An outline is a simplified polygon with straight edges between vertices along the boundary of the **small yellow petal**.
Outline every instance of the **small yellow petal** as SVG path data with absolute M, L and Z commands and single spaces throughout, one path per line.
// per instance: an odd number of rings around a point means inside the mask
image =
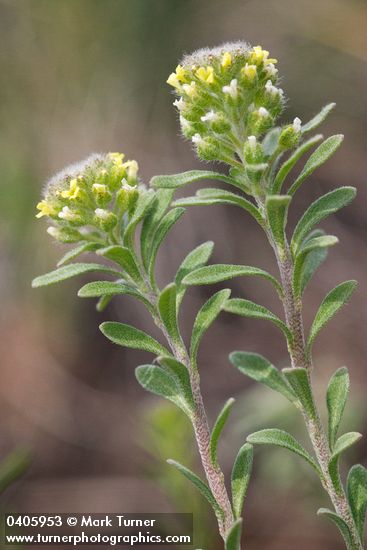
M 178 88 L 180 87 L 180 83 L 176 74 L 177 73 L 171 73 L 168 78 L 166 82 L 170 85 L 176 88 Z
M 229 52 L 225 52 L 222 57 L 221 64 L 222 67 L 225 68 L 229 67 L 232 63 L 232 57 L 230 53 Z

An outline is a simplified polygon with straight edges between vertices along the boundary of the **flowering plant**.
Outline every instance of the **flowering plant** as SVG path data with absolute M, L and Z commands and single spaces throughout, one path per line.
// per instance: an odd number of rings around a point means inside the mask
M 330 380 L 327 392 L 328 426 L 324 430 L 312 389 L 312 347 L 318 333 L 350 297 L 356 285 L 355 281 L 342 282 L 327 295 L 321 304 L 306 339 L 302 316 L 302 294 L 330 248 L 339 240 L 316 227 L 323 219 L 350 203 L 355 195 L 355 188 L 344 187 L 331 191 L 311 204 L 298 222 L 290 239 L 287 233 L 287 215 L 294 195 L 305 180 L 336 151 L 342 141 L 341 134 L 324 139 L 320 133 L 305 140 L 306 135 L 320 125 L 335 105 L 330 104 L 305 125 L 297 116 L 290 124 L 276 125 L 285 104 L 285 94 L 278 86 L 276 63 L 259 45 L 253 48 L 243 42 L 205 49 L 185 57 L 168 79 L 177 96 L 174 105 L 178 109 L 183 136 L 192 142 L 198 156 L 201 160 L 222 162 L 229 168 L 227 173 L 196 170 L 173 175 L 152 177 L 150 190 L 137 181 L 137 165 L 132 161 L 125 163 L 121 154 L 92 157 L 80 166 L 68 169 L 52 180 L 38 208 L 53 221 L 49 234 L 64 242 L 74 242 L 79 245 L 64 256 L 58 269 L 34 280 L 34 286 L 46 285 L 89 271 L 109 273 L 115 280 L 91 282 L 79 289 L 79 297 L 99 297 L 98 308 L 102 309 L 114 295 L 128 294 L 143 302 L 165 338 L 165 346 L 138 329 L 121 323 L 107 322 L 100 326 L 104 335 L 117 344 L 150 352 L 156 357 L 155 362 L 137 367 L 136 376 L 143 387 L 174 402 L 189 418 L 192 424 L 207 482 L 177 462 L 169 461 L 199 489 L 213 507 L 226 550 L 239 550 L 241 538 L 241 513 L 251 470 L 253 445 L 270 444 L 284 447 L 306 460 L 318 476 L 333 505 L 333 510 L 323 508 L 318 511 L 337 525 L 349 550 L 364 549 L 363 527 L 367 504 L 367 470 L 361 465 L 354 465 L 349 472 L 346 492 L 339 473 L 340 455 L 361 438 L 360 433 L 353 432 L 337 437 L 349 387 L 347 368 L 338 369 Z M 278 429 L 265 429 L 250 435 L 237 454 L 232 471 L 230 498 L 217 456 L 217 445 L 234 401 L 229 398 L 210 431 L 201 392 L 197 353 L 203 335 L 222 310 L 241 316 L 267 320 L 275 324 L 285 336 L 292 367 L 279 371 L 264 357 L 250 352 L 236 351 L 229 358 L 242 373 L 280 393 L 302 414 L 314 452 L 314 457 L 289 433 Z M 240 265 L 207 265 L 213 245 L 210 241 L 200 245 L 183 260 L 172 283 L 160 290 L 155 277 L 156 256 L 164 238 L 188 206 L 218 204 L 235 205 L 251 215 L 263 230 L 274 252 L 279 270 L 279 280 L 262 269 Z M 190 344 L 186 346 L 180 333 L 178 313 L 188 286 L 218 283 L 238 276 L 257 276 L 272 283 L 284 307 L 284 321 L 266 308 L 249 300 L 230 297 L 230 289 L 219 290 L 202 306 L 194 322 Z M 201 189 L 193 196 L 171 202 L 176 189 L 203 179 L 219 180 L 233 187 L 234 191 L 212 188 Z M 113 265 L 69 262 L 88 250 L 109 260 Z M 288 183 L 291 171 L 300 159 L 317 145 L 298 175 Z M 140 236 L 135 232 L 141 224 Z

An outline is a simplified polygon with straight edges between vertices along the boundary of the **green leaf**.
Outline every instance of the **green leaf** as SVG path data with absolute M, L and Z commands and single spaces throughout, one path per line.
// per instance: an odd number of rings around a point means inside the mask
M 283 321 L 282 321 L 274 314 L 266 308 L 251 301 L 243 299 L 235 298 L 227 301 L 222 310 L 245 317 L 266 320 L 270 321 L 283 331 L 289 343 L 292 341 L 292 336 L 289 330 Z
M 262 142 L 262 148 L 265 156 L 268 157 L 272 156 L 274 154 L 278 147 L 279 141 L 279 137 L 281 132 L 281 128 L 280 127 L 276 127 L 267 132 Z
M 233 466 L 231 477 L 232 505 L 235 518 L 239 518 L 242 514 L 243 505 L 247 490 L 251 474 L 253 459 L 253 448 L 251 444 L 245 443 L 239 450 Z
M 320 471 L 315 461 L 293 436 L 282 430 L 273 428 L 275 429 L 265 429 L 251 434 L 247 437 L 247 441 L 252 444 L 267 444 L 279 446 L 287 449 L 305 459 L 317 472 L 320 476 Z
M 181 391 L 185 398 L 192 408 L 196 407 L 195 406 L 191 386 L 189 371 L 184 364 L 178 361 L 172 357 L 162 356 L 158 357 L 158 361 L 163 369 L 169 372 L 176 380 L 181 389 Z
M 162 321 L 166 329 L 168 334 L 176 344 L 181 344 L 182 342 L 177 322 L 176 288 L 176 284 L 172 283 L 165 287 L 162 291 L 159 296 L 158 303 L 158 308 L 160 315 Z
M 327 402 L 328 416 L 328 436 L 330 449 L 333 450 L 338 430 L 340 425 L 346 402 L 349 389 L 349 375 L 346 367 L 340 367 L 335 373 L 330 380 L 328 385 L 326 398 Z
M 177 272 L 175 277 L 175 281 L 177 289 L 177 307 L 179 307 L 181 303 L 186 290 L 186 288 L 182 283 L 184 277 L 192 271 L 196 269 L 205 265 L 209 259 L 212 253 L 214 244 L 211 240 L 200 245 L 190 252 L 185 258 L 181 264 Z
M 336 442 L 330 460 L 328 467 L 330 475 L 334 485 L 340 494 L 342 494 L 342 488 L 340 480 L 339 471 L 339 459 L 341 454 L 361 439 L 362 434 L 355 432 L 349 432 L 339 437 Z
M 328 517 L 338 528 L 343 537 L 346 544 L 348 550 L 357 550 L 353 542 L 349 528 L 345 521 L 338 515 L 334 512 L 326 508 L 320 508 L 317 512 L 318 515 L 324 515 Z
M 131 252 L 128 248 L 122 246 L 114 245 L 98 250 L 97 254 L 101 255 L 114 262 L 118 264 L 128 275 L 132 280 L 136 281 L 140 281 L 141 279 L 139 268 Z
M 29 466 L 31 461 L 31 457 L 29 451 L 25 449 L 19 448 L 11 452 L 0 464 L 0 494 L 4 492 L 6 488 L 14 482 L 25 473 Z
M 149 266 L 148 270 L 152 283 L 154 278 L 154 270 L 156 257 L 159 249 L 164 239 L 170 230 L 173 226 L 180 218 L 183 214 L 185 210 L 184 208 L 174 208 L 167 213 L 162 219 L 159 224 L 154 234 L 151 244 L 149 258 Z
M 147 270 L 148 267 L 151 243 L 154 233 L 158 225 L 170 204 L 171 203 L 174 191 L 167 189 L 159 189 L 155 194 L 155 196 L 143 221 L 140 238 L 141 248 L 141 254 L 144 266 Z
M 326 118 L 336 105 L 335 103 L 330 103 L 322 108 L 320 112 L 312 118 L 309 122 L 301 126 L 301 131 L 303 134 L 305 133 L 313 130 L 321 124 Z
M 217 453 L 217 448 L 219 439 L 223 429 L 227 421 L 232 408 L 235 401 L 233 398 L 229 398 L 220 412 L 218 416 L 212 431 L 210 441 L 210 454 L 212 463 L 216 466 L 219 466 L 218 462 Z
M 317 417 L 317 413 L 315 407 L 312 391 L 310 384 L 309 375 L 308 371 L 304 368 L 298 367 L 296 368 L 286 368 L 282 370 L 284 376 L 292 388 L 294 392 L 297 397 L 309 416 L 315 419 Z
M 63 257 L 61 258 L 57 264 L 57 267 L 60 267 L 65 264 L 74 259 L 83 253 L 87 252 L 91 252 L 95 251 L 102 246 L 100 243 L 94 242 L 85 242 L 72 249 L 67 251 Z
M 309 177 L 314 171 L 328 160 L 335 152 L 339 147 L 344 139 L 343 135 L 339 134 L 330 137 L 323 142 L 309 158 L 306 163 L 303 169 L 292 185 L 288 191 L 288 194 L 293 196 L 305 179 Z
M 202 307 L 199 311 L 196 317 L 193 328 L 190 346 L 190 359 L 195 370 L 197 367 L 197 354 L 200 343 L 205 333 L 218 316 L 229 297 L 231 292 L 229 289 L 224 289 L 214 294 Z
M 105 322 L 100 325 L 101 332 L 110 340 L 114 343 L 129 348 L 142 350 L 150 352 L 158 356 L 161 355 L 170 355 L 166 348 L 144 332 L 129 325 L 116 322 Z
M 155 197 L 153 190 L 150 190 L 143 194 L 139 194 L 135 207 L 133 215 L 131 217 L 129 222 L 124 231 L 123 242 L 128 248 L 132 243 L 133 237 L 137 226 L 142 220 L 151 206 L 151 204 Z
M 116 295 L 129 295 L 141 301 L 150 311 L 154 311 L 150 302 L 138 290 L 133 287 L 122 282 L 96 281 L 97 282 L 86 283 L 78 292 L 78 296 L 84 298 L 108 297 L 112 297 Z
M 364 539 L 364 528 L 367 505 L 367 470 L 361 464 L 356 464 L 350 470 L 347 480 L 347 490 L 348 498 L 352 514 L 359 534 L 362 542 Z
M 238 518 L 233 524 L 229 530 L 225 542 L 225 550 L 240 550 L 241 539 L 242 529 L 242 518 Z
M 292 389 L 288 384 L 281 373 L 266 359 L 260 355 L 255 353 L 238 351 L 236 352 L 232 352 L 229 357 L 232 364 L 244 374 L 249 377 L 280 393 L 290 401 L 294 403 L 296 401 L 296 397 Z
M 296 164 L 301 157 L 307 152 L 317 143 L 324 137 L 320 134 L 315 136 L 314 136 L 305 142 L 300 145 L 294 152 L 281 166 L 275 178 L 271 188 L 273 194 L 279 194 L 281 191 L 284 182 L 287 176 Z
M 352 187 L 341 187 L 328 193 L 320 198 L 310 205 L 298 223 L 295 229 L 292 240 L 291 247 L 293 255 L 295 255 L 300 245 L 306 236 L 316 224 L 328 216 L 336 212 L 351 202 L 354 198 L 356 194 L 356 190 Z
M 140 385 L 145 389 L 150 392 L 168 399 L 181 409 L 190 418 L 192 418 L 193 412 L 191 407 L 182 394 L 180 387 L 174 376 L 171 376 L 167 371 L 156 365 L 141 365 L 135 369 L 135 375 Z
M 279 282 L 267 272 L 261 269 L 254 267 L 237 265 L 221 264 L 212 264 L 212 265 L 201 267 L 192 271 L 187 275 L 186 275 L 182 281 L 183 285 L 189 286 L 192 285 L 202 285 L 213 284 L 234 278 L 240 276 L 260 276 L 270 281 L 274 285 L 278 292 L 282 292 L 282 288 Z
M 105 310 L 105 309 L 109 304 L 113 298 L 112 294 L 107 296 L 101 296 L 96 305 L 96 310 L 99 312 L 101 312 Z
M 227 175 L 211 171 L 196 170 L 189 171 L 177 174 L 155 176 L 150 180 L 150 185 L 156 188 L 178 189 L 192 183 L 206 179 L 219 180 L 228 183 L 232 185 L 236 185 L 236 183 L 232 178 L 227 176 Z
M 259 211 L 256 206 L 246 199 L 234 193 L 219 189 L 202 189 L 197 192 L 196 196 L 179 199 L 174 202 L 172 206 L 195 206 L 219 204 L 227 204 L 237 206 L 249 212 L 260 225 L 263 226 L 263 220 Z
M 357 285 L 356 281 L 351 280 L 340 284 L 330 291 L 321 304 L 317 312 L 310 330 L 310 333 L 308 338 L 306 352 L 310 354 L 314 340 L 320 331 L 327 323 L 350 298 Z
M 207 500 L 214 510 L 217 516 L 221 518 L 223 517 L 223 512 L 214 497 L 210 489 L 206 483 L 202 481 L 199 477 L 190 470 L 181 464 L 174 460 L 170 459 L 166 461 L 176 468 L 195 486 Z
M 53 271 L 35 278 L 32 282 L 32 287 L 36 288 L 60 282 L 76 276 L 91 272 L 97 272 L 95 271 L 121 276 L 121 272 L 96 263 L 75 263 L 63 266 Z
M 285 250 L 286 245 L 285 226 L 286 228 L 288 210 L 291 199 L 288 195 L 269 195 L 266 199 L 266 207 L 267 215 L 270 227 L 276 243 L 283 250 Z
M 331 235 L 323 235 L 308 240 L 302 244 L 296 256 L 294 267 L 293 282 L 293 286 L 296 296 L 300 297 L 302 294 L 308 282 L 317 268 L 326 256 L 325 248 L 331 247 L 338 243 L 338 238 Z M 320 255 L 320 250 L 322 251 Z

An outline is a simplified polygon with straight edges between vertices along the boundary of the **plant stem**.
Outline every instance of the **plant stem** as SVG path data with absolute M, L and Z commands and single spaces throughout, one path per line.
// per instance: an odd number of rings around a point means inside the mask
M 292 257 L 287 240 L 285 250 L 280 250 L 276 243 L 269 228 L 267 235 L 276 256 L 284 294 L 283 301 L 286 323 L 292 334 L 294 340 L 289 348 L 292 368 L 300 367 L 307 368 L 310 385 L 312 389 L 311 381 L 312 363 L 306 351 L 302 312 L 302 300 L 295 296 L 292 285 L 294 266 Z M 345 521 L 349 528 L 353 543 L 353 550 L 363 550 L 363 546 L 353 519 L 346 495 L 341 483 L 340 487 L 336 488 L 331 478 L 328 467 L 331 456 L 328 442 L 322 422 L 314 398 L 315 417 L 311 417 L 307 411 L 302 407 L 301 411 L 305 421 L 306 426 L 322 475 L 321 483 L 328 494 L 337 514 Z
M 189 372 L 191 387 L 195 408 L 192 418 L 192 422 L 195 436 L 203 468 L 211 491 L 214 497 L 222 511 L 222 515 L 217 515 L 217 519 L 220 533 L 224 541 L 228 532 L 234 522 L 234 518 L 231 504 L 225 484 L 224 479 L 224 475 L 220 467 L 214 464 L 211 458 L 210 451 L 210 439 L 211 435 L 206 412 L 200 388 L 200 377 L 198 371 L 193 368 L 186 349 L 184 345 L 178 346 L 172 339 L 168 333 L 160 317 L 157 306 L 158 297 L 156 292 L 150 285 L 149 299 L 155 311 L 154 318 L 154 322 L 163 333 L 176 360 L 185 365 Z

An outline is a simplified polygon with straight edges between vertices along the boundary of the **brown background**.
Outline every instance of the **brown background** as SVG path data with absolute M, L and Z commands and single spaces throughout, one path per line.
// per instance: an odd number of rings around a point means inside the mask
M 185 420 L 159 399 L 144 393 L 135 381 L 134 366 L 150 359 L 147 355 L 111 346 L 100 333 L 97 324 L 106 319 L 126 321 L 146 330 L 153 330 L 145 312 L 128 298 L 120 298 L 102 314 L 96 314 L 93 303 L 77 299 L 76 292 L 83 281 L 65 283 L 54 288 L 31 291 L 30 282 L 34 276 L 52 269 L 63 250 L 46 235 L 44 222 L 36 222 L 33 211 L 44 181 L 59 169 L 96 151 L 122 150 L 130 157 L 138 159 L 145 182 L 153 175 L 200 167 L 188 145 L 180 139 L 170 91 L 164 82 L 183 52 L 229 40 L 245 39 L 255 45 L 260 43 L 277 58 L 289 104 L 283 120 L 298 116 L 306 122 L 325 102 L 337 101 L 337 109 L 324 126 L 325 134 L 345 132 L 344 147 L 299 192 L 291 214 L 290 227 L 312 199 L 338 185 L 357 185 L 358 200 L 323 225 L 341 239 L 305 294 L 305 316 L 307 327 L 326 291 L 345 278 L 357 278 L 361 286 L 348 307 L 324 330 L 315 347 L 315 385 L 323 411 L 326 382 L 336 368 L 347 363 L 353 381 L 343 429 L 366 431 L 366 272 L 366 163 L 367 5 L 361 0 L 128 0 L 0 0 L 1 51 L 0 154 L 1 177 L 0 230 L 1 365 L 0 456 L 21 445 L 31 448 L 33 463 L 25 477 L 2 497 L 5 508 L 23 511 L 127 512 L 140 511 L 195 511 L 197 548 L 220 549 L 213 518 L 202 500 L 163 461 L 169 456 L 198 469 L 195 447 Z M 203 389 L 211 422 L 227 396 L 239 398 L 220 451 L 223 467 L 228 474 L 236 451 L 250 431 L 269 425 L 288 429 L 308 445 L 300 420 L 281 398 L 251 383 L 228 364 L 227 354 L 236 348 L 261 352 L 279 366 L 287 366 L 286 346 L 276 329 L 266 323 L 223 316 L 209 331 L 200 352 Z M 248 550 L 343 549 L 336 529 L 314 514 L 318 507 L 329 505 L 309 467 L 285 451 L 262 448 L 256 451 L 255 470 L 246 506 L 245 529 Z M 163 284 L 170 280 L 183 256 L 194 246 L 211 238 L 216 244 L 213 261 L 255 265 L 276 273 L 271 252 L 255 223 L 235 209 L 220 207 L 190 209 L 172 232 L 159 256 L 159 277 Z M 258 301 L 280 313 L 280 307 L 269 284 L 242 278 L 231 283 L 232 293 Z M 182 313 L 182 327 L 187 339 L 195 312 L 214 289 L 189 291 Z M 347 454 L 348 465 L 359 460 L 366 465 L 366 444 L 364 440 Z

